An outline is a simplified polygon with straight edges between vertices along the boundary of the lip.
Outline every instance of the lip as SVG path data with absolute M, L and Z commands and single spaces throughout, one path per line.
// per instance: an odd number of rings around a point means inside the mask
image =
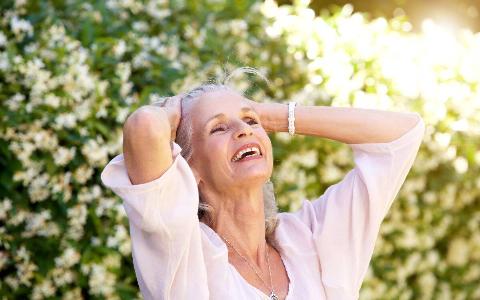
M 260 156 L 258 157 L 248 157 L 243 160 L 241 161 L 243 161 L 260 158 L 263 157 L 263 153 L 262 149 L 258 143 L 248 143 L 241 146 L 241 147 L 237 149 L 231 158 L 232 163 L 233 158 L 237 155 L 237 153 L 247 148 L 256 147 L 260 150 Z

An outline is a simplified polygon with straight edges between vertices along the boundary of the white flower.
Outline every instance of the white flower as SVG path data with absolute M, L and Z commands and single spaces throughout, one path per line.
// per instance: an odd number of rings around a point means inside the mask
M 110 268 L 120 268 L 121 264 L 121 256 L 117 254 L 110 254 L 102 260 L 105 267 Z
M 54 108 L 58 108 L 60 104 L 60 98 L 53 94 L 48 94 L 45 98 L 45 104 L 46 104 Z
M 448 263 L 453 266 L 462 266 L 466 264 L 469 260 L 469 253 L 470 251 L 468 243 L 464 238 L 458 237 L 450 241 L 448 249 L 447 260 Z
M 107 161 L 108 153 L 107 148 L 100 145 L 99 144 L 96 140 L 95 140 L 90 139 L 86 144 L 85 143 L 81 150 L 82 154 L 86 156 L 87 160 L 94 166 L 106 165 Z
M 33 33 L 33 28 L 31 24 L 26 20 L 22 19 L 20 19 L 16 16 L 15 17 L 14 15 L 10 21 L 10 25 L 13 32 L 16 36 L 18 36 L 24 33 L 27 33 L 30 37 Z
M 80 226 L 76 225 L 78 226 L 72 226 L 68 227 L 67 231 L 64 235 L 66 238 L 71 239 L 77 241 L 81 239 L 83 237 L 84 233 L 84 228 Z
M 165 97 L 161 97 L 158 93 L 151 93 L 149 96 L 149 101 L 150 103 L 154 103 L 160 101 L 162 101 L 166 99 Z
M 69 268 L 76 264 L 80 261 L 80 254 L 74 249 L 70 247 L 66 249 L 65 250 L 60 257 L 55 258 L 55 265 L 58 267 Z
M 145 10 L 148 14 L 154 18 L 159 20 L 163 19 L 171 14 L 170 10 L 166 7 L 168 7 L 168 1 L 164 0 L 158 0 L 156 1 L 148 1 L 147 6 L 146 4 Z
M 28 191 L 30 196 L 30 200 L 32 203 L 42 201 L 46 199 L 50 194 L 50 192 L 48 188 L 48 182 L 50 178 L 50 176 L 46 173 L 41 174 L 41 175 L 34 178 L 31 183 L 28 187 Z
M 101 241 L 102 242 L 100 238 L 96 237 L 92 237 L 91 240 L 92 245 L 97 246 L 101 245 Z
M 408 227 L 403 231 L 403 235 L 398 239 L 398 243 L 401 247 L 409 249 L 415 248 L 416 247 L 418 243 L 418 239 L 416 234 L 413 228 Z
M 422 288 L 421 290 L 423 295 L 424 294 L 431 295 L 433 292 L 435 288 L 437 281 L 436 277 L 432 272 L 428 272 L 423 274 L 418 278 L 418 283 Z
M 121 254 L 125 256 L 129 256 L 132 252 L 131 246 L 132 247 L 131 243 L 131 239 L 125 239 L 120 243 L 119 250 Z
M 8 58 L 8 54 L 5 52 L 1 53 L 0 54 L 0 70 L 5 71 L 7 71 L 10 67 L 10 63 Z
M 234 19 L 236 20 L 231 20 L 229 26 L 230 24 L 232 34 L 239 36 L 245 35 L 248 28 L 248 26 L 247 22 L 244 21 L 246 20 L 238 19 Z
M 17 276 L 19 279 L 21 284 L 28 286 L 31 286 L 31 281 L 34 276 L 35 271 L 37 271 L 38 267 L 30 261 L 26 260 L 16 264 L 17 272 Z
M 83 299 L 81 288 L 77 287 L 76 288 L 66 291 L 64 295 L 63 296 L 62 300 L 76 300 Z
M 1 30 L 0 32 L 0 47 L 2 47 L 6 45 L 7 41 L 7 39 L 5 35 Z
M 38 300 L 46 298 L 53 296 L 56 291 L 55 287 L 50 279 L 44 279 L 41 283 L 34 286 L 32 293 L 32 300 Z
M 58 268 L 54 268 L 54 269 L 49 272 L 51 272 L 51 276 L 54 282 L 57 287 L 60 287 L 73 282 L 76 278 L 76 274 L 69 269 Z
M 276 1 L 271 0 L 268 0 L 264 1 L 260 8 L 263 15 L 268 18 L 273 18 L 277 15 L 278 5 Z
M 108 115 L 107 111 L 105 107 L 100 107 L 96 113 L 95 112 L 95 117 L 98 118 L 106 117 Z
M 27 4 L 27 0 L 15 0 L 15 8 L 18 9 Z
M 437 194 L 435 192 L 431 191 L 428 191 L 423 194 L 423 201 L 426 203 L 430 204 L 434 204 L 437 200 Z
M 43 130 L 39 129 L 30 133 L 31 137 L 35 144 L 35 147 L 40 148 L 38 149 L 52 150 L 56 148 L 58 144 L 57 136 L 52 133 L 51 131 Z
M 117 44 L 113 47 L 113 51 L 114 55 L 118 58 L 122 57 L 124 53 L 125 53 L 127 49 L 126 44 L 124 40 L 119 40 Z
M 62 128 L 73 128 L 76 126 L 76 122 L 77 122 L 74 114 L 72 113 L 64 113 L 66 114 L 62 114 L 58 115 L 55 121 L 55 128 L 59 129 Z
M 135 69 L 142 68 L 147 68 L 151 66 L 150 60 L 150 56 L 147 52 L 143 51 L 134 56 L 132 64 Z
M 471 266 L 470 269 L 467 274 L 464 275 L 466 281 L 474 282 L 478 280 L 480 277 L 480 266 L 477 264 L 475 264 Z
M 121 84 L 120 92 L 120 96 L 123 98 L 125 98 L 130 92 L 133 86 L 133 83 L 131 82 L 125 82 Z
M 115 275 L 107 270 L 103 265 L 95 264 L 91 265 L 91 270 L 89 280 L 90 292 L 94 295 L 101 295 L 108 296 L 114 293 L 114 287 L 116 279 Z
M 7 262 L 8 262 L 8 256 L 9 256 L 7 252 L 5 251 L 0 251 L 0 270 L 1 270 L 5 267 Z
M 120 79 L 123 82 L 125 82 L 129 80 L 131 73 L 131 64 L 129 63 L 120 63 L 119 65 L 118 63 L 116 70 L 116 74 Z
M 9 275 L 4 278 L 4 282 L 14 290 L 16 290 L 18 287 L 20 283 L 20 282 L 16 277 L 16 276 Z
M 45 210 L 38 213 L 31 213 L 26 223 L 25 231 L 21 233 L 21 237 L 28 238 L 35 236 L 45 236 L 43 237 L 57 236 L 60 231 L 58 224 L 48 221 L 51 219 L 50 212 L 51 211 Z
M 53 157 L 56 164 L 63 166 L 69 163 L 74 157 L 76 152 L 76 148 L 70 148 L 70 149 L 60 146 L 55 153 Z
M 10 110 L 18 110 L 18 107 L 19 109 L 21 103 L 25 100 L 25 96 L 22 94 L 16 93 L 16 94 L 7 100 L 6 103 Z
M 149 28 L 148 24 L 146 22 L 140 21 L 135 21 L 132 26 L 134 30 L 138 31 L 143 32 L 147 31 Z
M 129 238 L 128 233 L 124 226 L 119 224 L 120 225 L 116 225 L 115 228 L 114 232 L 115 232 L 114 236 L 109 236 L 107 239 L 107 246 L 113 248 L 118 247 L 119 244 L 123 241 Z
M 117 115 L 116 120 L 118 123 L 123 123 L 126 119 L 128 116 L 130 112 L 130 108 L 126 107 L 127 108 L 122 108 L 117 111 Z
M 7 214 L 12 207 L 12 204 L 10 199 L 6 198 L 1 202 L 0 203 L 0 220 L 4 220 L 6 218 Z M 1 270 L 1 266 L 0 268 Z
M 326 182 L 332 183 L 337 181 L 341 179 L 345 174 L 345 172 L 338 167 L 332 163 L 330 163 L 326 165 L 321 169 L 321 178 Z
M 102 198 L 95 210 L 95 213 L 99 216 L 106 215 L 115 205 L 117 201 L 115 198 Z M 95 199 L 98 199 L 98 197 L 95 197 Z
M 28 212 L 24 210 L 18 210 L 16 213 L 7 220 L 7 224 L 14 226 L 17 226 L 26 220 L 29 216 L 29 212 Z
M 314 167 L 318 164 L 318 160 L 317 153 L 316 151 L 310 150 L 311 151 L 307 151 L 304 153 L 298 153 L 300 154 L 294 156 L 294 161 L 295 161 L 302 166 L 306 168 L 310 168 Z
M 90 179 L 93 173 L 93 169 L 88 166 L 89 165 L 83 164 L 85 165 L 82 165 L 74 171 L 73 177 L 78 183 L 83 184 L 88 180 Z
M 442 148 L 440 149 L 445 149 L 450 145 L 451 137 L 451 133 L 436 132 L 434 136 L 435 142 Z
M 454 160 L 453 164 L 455 169 L 457 173 L 462 174 L 464 174 L 468 169 L 468 161 L 463 157 L 458 157 Z
M 85 224 L 87 215 L 87 209 L 85 205 L 83 204 L 77 204 L 67 210 L 67 214 L 69 219 L 69 225 L 74 226 L 82 226 Z

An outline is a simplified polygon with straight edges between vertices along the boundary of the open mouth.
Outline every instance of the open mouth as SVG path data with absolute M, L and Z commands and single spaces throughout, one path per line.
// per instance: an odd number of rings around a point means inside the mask
M 249 160 L 258 158 L 262 157 L 262 154 L 260 148 L 257 144 L 249 144 L 240 148 L 232 158 L 231 161 L 233 162 L 237 162 Z

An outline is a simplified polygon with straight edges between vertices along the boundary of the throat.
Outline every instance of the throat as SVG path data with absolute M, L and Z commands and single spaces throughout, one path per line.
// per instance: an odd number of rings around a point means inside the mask
M 259 255 L 259 253 L 264 253 L 265 241 L 265 223 L 263 213 L 258 217 L 254 217 L 254 215 L 250 215 L 250 217 L 238 217 L 219 216 L 215 225 L 214 231 L 221 236 L 229 240 L 235 246 L 238 251 L 253 261 L 257 262 L 262 259 Z

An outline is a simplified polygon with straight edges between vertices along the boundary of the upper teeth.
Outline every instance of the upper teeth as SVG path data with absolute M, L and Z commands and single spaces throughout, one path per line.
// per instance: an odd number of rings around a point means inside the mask
M 238 152 L 232 160 L 232 161 L 236 161 L 240 159 L 241 159 L 242 155 L 247 152 L 254 151 L 255 153 L 255 155 L 260 155 L 260 151 L 259 148 L 255 147 L 250 147 L 252 148 L 247 148 L 242 150 Z

